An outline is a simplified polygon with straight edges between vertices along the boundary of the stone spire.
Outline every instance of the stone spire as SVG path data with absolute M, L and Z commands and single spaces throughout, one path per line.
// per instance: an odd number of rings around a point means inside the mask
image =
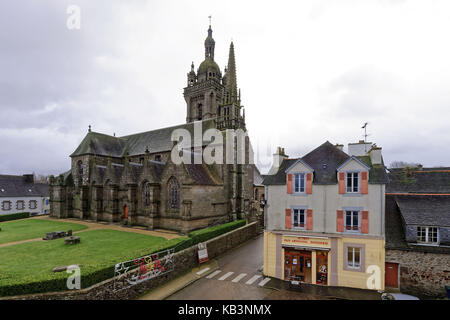
M 209 25 L 208 34 L 207 38 L 205 40 L 205 59 L 208 58 L 209 58 L 212 60 L 214 60 L 214 55 L 215 41 L 212 36 L 212 30 L 211 25 Z
M 236 68 L 234 46 L 233 42 L 231 42 L 230 46 L 228 64 L 227 68 L 226 81 L 226 91 L 228 95 L 229 93 L 229 101 L 227 102 L 236 102 L 237 100 L 237 89 Z

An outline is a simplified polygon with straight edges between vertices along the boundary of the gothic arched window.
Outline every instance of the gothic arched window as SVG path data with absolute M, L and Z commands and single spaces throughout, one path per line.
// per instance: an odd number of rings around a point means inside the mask
M 170 209 L 174 210 L 179 209 L 180 203 L 180 189 L 179 184 L 176 178 L 174 177 L 173 177 L 169 179 L 168 186 L 168 203 L 169 209 Z
M 82 184 L 83 174 L 83 167 L 81 159 L 79 162 L 78 160 L 77 167 L 78 183 L 81 187 Z
M 197 111 L 198 115 L 198 120 L 202 120 L 202 104 L 199 104 L 198 107 L 198 113 Z
M 143 193 L 143 202 L 145 207 L 148 207 L 150 204 L 150 184 L 151 183 L 147 182 L 144 184 Z

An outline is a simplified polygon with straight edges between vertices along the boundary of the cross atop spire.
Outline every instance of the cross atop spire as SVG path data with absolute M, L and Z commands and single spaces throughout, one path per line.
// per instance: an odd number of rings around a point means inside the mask
M 208 16 L 209 20 L 209 24 L 211 27 L 211 23 L 212 15 L 210 15 Z

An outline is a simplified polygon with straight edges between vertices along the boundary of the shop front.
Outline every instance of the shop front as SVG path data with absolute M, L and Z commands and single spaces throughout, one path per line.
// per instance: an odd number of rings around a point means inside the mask
M 324 237 L 307 237 L 283 236 L 282 240 L 282 244 L 284 255 L 284 280 L 290 281 L 294 283 L 303 283 L 327 285 L 329 284 L 329 274 L 330 243 L 329 239 Z

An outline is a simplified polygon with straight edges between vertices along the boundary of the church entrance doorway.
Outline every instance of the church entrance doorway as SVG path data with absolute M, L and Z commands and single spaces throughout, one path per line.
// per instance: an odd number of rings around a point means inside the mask
M 128 218 L 128 207 L 129 206 L 125 205 L 123 210 L 124 216 L 124 220 L 127 220 Z

